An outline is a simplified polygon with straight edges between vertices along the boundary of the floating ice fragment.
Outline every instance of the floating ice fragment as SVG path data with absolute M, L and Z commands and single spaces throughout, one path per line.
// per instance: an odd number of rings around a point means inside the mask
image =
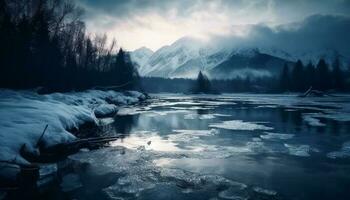
M 327 156 L 329 158 L 334 159 L 341 158 L 345 158 L 350 157 L 350 141 L 346 142 L 342 145 L 342 147 L 340 151 L 336 151 L 328 153 Z
M 271 196 L 275 196 L 277 193 L 276 191 L 265 189 L 258 187 L 254 187 L 253 189 L 255 192 Z
M 321 123 L 319 119 L 315 117 L 319 116 L 316 114 L 318 113 L 313 113 L 315 114 L 304 114 L 302 117 L 305 122 L 307 122 L 308 125 L 313 126 L 319 127 L 326 126 L 325 124 Z
M 196 118 L 204 120 L 205 119 L 214 119 L 215 117 L 215 115 L 209 114 L 201 114 L 203 115 L 195 114 L 188 114 L 184 116 L 184 119 L 198 119 Z
M 287 147 L 290 155 L 298 156 L 303 157 L 309 157 L 310 155 L 310 151 L 317 152 L 319 152 L 319 150 L 314 148 L 312 148 L 308 145 L 296 145 L 284 144 L 285 147 Z
M 236 130 L 245 130 L 249 131 L 258 130 L 271 130 L 274 128 L 263 125 L 251 122 L 244 122 L 241 120 L 234 120 L 230 121 L 224 121 L 220 123 L 214 123 L 209 125 L 209 127 L 219 128 L 223 129 Z
M 237 187 L 231 187 L 227 189 L 220 192 L 219 192 L 218 196 L 221 198 L 225 199 L 238 200 L 244 200 L 248 199 L 248 194 L 247 196 L 246 191 L 242 190 L 245 188 Z
M 265 131 L 266 135 L 260 135 L 260 138 L 268 140 L 278 139 L 285 140 L 290 139 L 294 137 L 294 134 L 282 134 L 276 133 L 266 132 Z

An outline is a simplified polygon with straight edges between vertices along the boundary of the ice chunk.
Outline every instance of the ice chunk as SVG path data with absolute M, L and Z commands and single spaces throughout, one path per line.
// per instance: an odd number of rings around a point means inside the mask
M 101 118 L 110 117 L 116 114 L 117 111 L 117 107 L 115 105 L 111 104 L 104 104 L 100 105 L 94 109 L 94 113 L 97 118 Z
M 342 145 L 342 147 L 340 151 L 336 151 L 328 153 L 327 156 L 329 158 L 334 159 L 341 158 L 345 158 L 350 157 L 350 141 L 346 142 Z
M 260 187 L 254 187 L 253 189 L 255 192 L 271 196 L 275 196 L 277 193 L 277 192 L 272 190 L 264 189 Z
M 321 123 L 319 119 L 315 117 L 317 117 L 317 114 L 303 114 L 302 118 L 303 118 L 304 121 L 308 123 L 308 125 L 312 126 L 321 127 L 326 125 L 322 123 Z
M 308 157 L 310 156 L 310 152 L 319 152 L 318 149 L 314 148 L 312 148 L 308 145 L 298 145 L 284 144 L 285 148 L 286 146 L 288 150 L 290 155 L 298 156 L 303 157 Z
M 265 131 L 266 135 L 260 135 L 261 138 L 264 139 L 270 140 L 277 139 L 285 140 L 290 139 L 294 137 L 294 134 L 282 134 L 276 133 L 266 132 Z
M 251 122 L 245 122 L 241 120 L 233 120 L 231 121 L 224 121 L 220 123 L 214 123 L 209 125 L 209 127 L 225 129 L 234 130 L 245 130 L 249 131 L 258 130 L 271 130 L 274 128 L 263 125 Z
M 220 192 L 219 192 L 218 196 L 223 199 L 238 200 L 247 200 L 249 196 L 245 190 L 242 190 L 245 188 L 237 187 L 231 187 L 227 189 Z

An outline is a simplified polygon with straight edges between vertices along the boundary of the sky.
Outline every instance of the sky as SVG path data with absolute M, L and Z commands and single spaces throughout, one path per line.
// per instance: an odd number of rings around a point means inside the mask
M 155 51 L 161 47 L 172 43 L 181 37 L 188 36 L 199 38 L 208 41 L 214 36 L 246 36 L 248 27 L 267 27 L 271 29 L 296 22 L 300 22 L 313 15 L 332 15 L 349 17 L 350 9 L 350 0 L 102 0 L 77 0 L 79 5 L 85 10 L 84 19 L 86 22 L 88 32 L 93 33 L 106 33 L 109 38 L 115 38 L 118 45 L 128 50 L 134 50 L 141 47 L 147 47 Z

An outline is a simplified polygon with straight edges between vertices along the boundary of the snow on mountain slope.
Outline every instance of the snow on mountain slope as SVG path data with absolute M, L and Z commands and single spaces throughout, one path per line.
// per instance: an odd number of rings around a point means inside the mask
M 152 55 L 154 52 L 151 50 L 145 47 L 142 47 L 134 51 L 130 52 L 130 55 L 132 62 L 136 63 L 138 69 L 140 74 L 142 74 L 143 70 L 144 70 L 143 67 L 147 63 L 149 59 Z
M 216 47 L 215 48 L 197 39 L 189 37 L 185 37 L 178 40 L 169 46 L 165 46 L 153 53 L 146 63 L 139 62 L 135 59 L 133 60 L 141 66 L 139 71 L 141 75 L 145 76 L 168 77 L 183 77 L 192 78 L 197 76 L 199 70 L 208 70 L 214 67 L 228 58 L 230 53 L 229 49 L 220 48 Z
M 209 44 L 193 38 L 185 37 L 178 40 L 171 45 L 162 47 L 147 58 L 147 56 L 143 56 L 144 60 L 135 58 L 133 60 L 140 65 L 139 71 L 142 76 L 149 76 L 173 78 L 195 78 L 200 70 L 207 72 L 211 77 L 222 78 L 232 78 L 238 76 L 244 77 L 248 75 L 254 77 L 262 75 L 265 76 L 273 76 L 278 74 L 279 70 L 283 67 L 284 63 L 289 63 L 296 62 L 299 58 L 305 65 L 310 61 L 315 64 L 323 57 L 330 66 L 337 57 L 345 70 L 350 64 L 350 58 L 340 54 L 338 51 L 331 49 L 323 49 L 311 50 L 304 52 L 288 52 L 280 48 L 272 46 L 258 47 L 251 46 L 249 47 L 234 47 L 227 43 L 224 48 L 213 41 Z M 141 54 L 136 51 L 135 54 Z
M 248 76 L 252 78 L 257 77 L 266 77 L 277 76 L 280 72 L 284 64 L 286 63 L 290 65 L 293 63 L 291 61 L 285 60 L 281 58 L 262 53 L 257 49 L 244 49 L 238 50 L 233 52 L 230 58 L 218 65 L 214 68 L 208 71 L 212 78 L 224 79 L 242 77 L 240 78 L 244 78 Z

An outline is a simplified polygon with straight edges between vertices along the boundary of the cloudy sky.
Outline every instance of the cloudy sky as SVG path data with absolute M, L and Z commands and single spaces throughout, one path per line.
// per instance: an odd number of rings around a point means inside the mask
M 107 33 L 109 37 L 115 37 L 119 45 L 129 50 L 133 50 L 143 46 L 156 50 L 162 46 L 170 44 L 181 37 L 186 36 L 198 37 L 206 40 L 210 39 L 213 35 L 235 35 L 244 37 L 247 34 L 246 27 L 256 26 L 273 28 L 283 24 L 301 21 L 308 17 L 315 14 L 348 16 L 350 12 L 350 0 L 101 0 L 77 0 L 81 6 L 85 9 L 85 18 L 87 25 L 88 31 L 92 33 Z

